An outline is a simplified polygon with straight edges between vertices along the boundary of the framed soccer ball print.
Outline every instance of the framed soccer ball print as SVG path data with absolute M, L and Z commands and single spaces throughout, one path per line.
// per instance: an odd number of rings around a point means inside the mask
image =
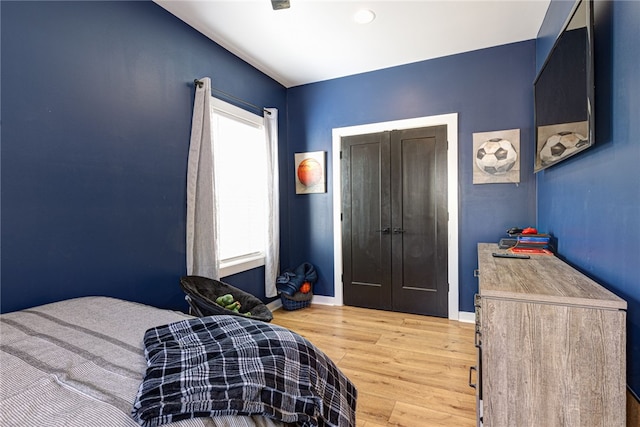
M 520 183 L 520 129 L 507 130 L 477 133 L 473 133 L 473 184 L 508 183 Z

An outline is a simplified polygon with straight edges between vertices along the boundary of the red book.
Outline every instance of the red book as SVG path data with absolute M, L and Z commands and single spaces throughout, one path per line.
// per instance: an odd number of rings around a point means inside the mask
M 533 254 L 548 255 L 552 255 L 554 254 L 550 251 L 546 249 L 542 248 L 530 248 L 518 247 L 514 247 L 509 249 L 515 253 Z

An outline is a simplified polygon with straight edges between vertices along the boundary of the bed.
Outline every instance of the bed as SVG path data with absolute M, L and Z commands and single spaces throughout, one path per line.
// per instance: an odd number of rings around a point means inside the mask
M 347 427 L 355 425 L 356 388 L 325 355 L 297 334 L 275 325 L 236 316 L 215 316 L 196 318 L 180 313 L 107 297 L 82 297 L 0 315 L 0 426 L 152 426 L 263 427 L 332 425 Z M 288 399 L 293 407 L 283 408 L 273 404 Z

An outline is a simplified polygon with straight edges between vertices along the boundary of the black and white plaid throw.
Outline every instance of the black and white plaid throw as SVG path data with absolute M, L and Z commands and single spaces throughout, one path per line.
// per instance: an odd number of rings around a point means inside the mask
M 190 319 L 150 329 L 145 333 L 144 342 L 148 367 L 134 404 L 132 417 L 142 426 L 155 426 L 188 418 L 227 415 L 263 415 L 270 418 L 302 426 L 327 426 L 354 427 L 357 391 L 351 382 L 324 353 L 303 337 L 282 327 L 247 318 L 223 315 Z

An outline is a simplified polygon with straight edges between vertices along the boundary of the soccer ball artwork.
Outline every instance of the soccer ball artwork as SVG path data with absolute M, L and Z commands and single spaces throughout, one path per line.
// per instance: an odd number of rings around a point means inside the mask
M 493 176 L 505 174 L 513 168 L 517 161 L 518 155 L 511 142 L 505 139 L 499 138 L 492 138 L 482 143 L 476 152 L 475 160 L 479 169 L 486 174 Z
M 543 165 L 548 165 L 572 154 L 588 144 L 588 140 L 582 135 L 578 133 L 569 131 L 554 133 L 546 141 L 540 152 L 540 159 Z

